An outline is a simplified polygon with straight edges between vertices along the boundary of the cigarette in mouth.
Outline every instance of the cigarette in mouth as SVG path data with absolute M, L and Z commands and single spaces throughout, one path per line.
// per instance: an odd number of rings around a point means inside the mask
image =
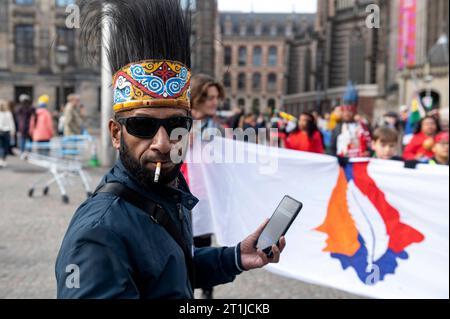
M 158 162 L 156 168 L 154 182 L 157 183 L 158 183 L 161 171 L 161 162 Z

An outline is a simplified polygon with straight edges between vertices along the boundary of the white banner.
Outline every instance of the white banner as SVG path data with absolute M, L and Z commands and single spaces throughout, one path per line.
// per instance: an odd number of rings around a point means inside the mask
M 280 263 L 267 268 L 272 272 L 306 282 L 328 286 L 365 296 L 377 298 L 449 298 L 449 167 L 421 165 L 415 169 L 405 169 L 402 162 L 374 160 L 351 163 L 342 168 L 334 157 L 274 148 L 217 138 L 215 143 L 213 160 L 188 164 L 189 181 L 193 194 L 199 197 L 200 203 L 193 212 L 195 235 L 214 233 L 220 245 L 234 245 L 251 233 L 267 218 L 271 216 L 284 195 L 289 195 L 303 203 L 303 209 L 286 236 L 287 246 Z M 224 161 L 225 155 L 230 150 L 253 159 L 249 161 Z

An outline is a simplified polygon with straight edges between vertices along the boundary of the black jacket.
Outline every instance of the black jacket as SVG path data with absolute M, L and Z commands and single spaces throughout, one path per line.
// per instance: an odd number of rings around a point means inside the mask
M 183 251 L 162 226 L 152 221 L 147 213 L 112 194 L 106 193 L 98 193 L 82 204 L 75 214 L 69 226 L 58 255 L 56 263 L 57 298 L 193 298 L 193 290 L 189 281 Z M 103 179 L 100 186 L 107 182 L 119 182 L 134 190 L 141 196 L 146 196 L 163 207 L 180 229 L 191 247 L 193 240 L 189 213 L 198 201 L 189 191 L 185 181 L 180 173 L 180 184 L 178 189 L 161 186 L 157 189 L 144 189 L 132 176 L 119 161 Z M 194 250 L 194 259 L 196 278 L 195 288 L 204 288 L 233 281 L 236 275 L 241 273 L 240 245 L 235 247 L 209 248 L 198 248 Z M 75 278 L 79 269 L 79 287 Z

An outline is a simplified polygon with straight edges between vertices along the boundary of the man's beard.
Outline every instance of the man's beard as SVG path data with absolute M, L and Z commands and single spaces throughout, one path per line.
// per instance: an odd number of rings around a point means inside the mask
M 123 165 L 134 178 L 142 185 L 151 188 L 157 185 L 154 181 L 155 177 L 155 172 L 147 168 L 138 160 L 134 158 L 130 152 L 127 144 L 126 144 L 122 134 L 121 135 L 121 144 L 119 152 L 119 155 Z M 182 164 L 182 162 L 173 167 L 170 171 L 162 170 L 158 182 L 158 184 L 167 185 L 174 181 L 180 173 L 180 169 Z

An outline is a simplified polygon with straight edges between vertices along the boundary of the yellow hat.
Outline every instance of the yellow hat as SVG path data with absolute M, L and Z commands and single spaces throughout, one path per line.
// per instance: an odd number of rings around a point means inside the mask
M 43 104 L 48 105 L 49 101 L 49 96 L 47 95 L 41 95 L 38 99 L 38 105 L 42 105 Z
M 279 112 L 279 116 L 284 119 L 288 121 L 297 121 L 297 118 L 292 115 L 285 112 Z

